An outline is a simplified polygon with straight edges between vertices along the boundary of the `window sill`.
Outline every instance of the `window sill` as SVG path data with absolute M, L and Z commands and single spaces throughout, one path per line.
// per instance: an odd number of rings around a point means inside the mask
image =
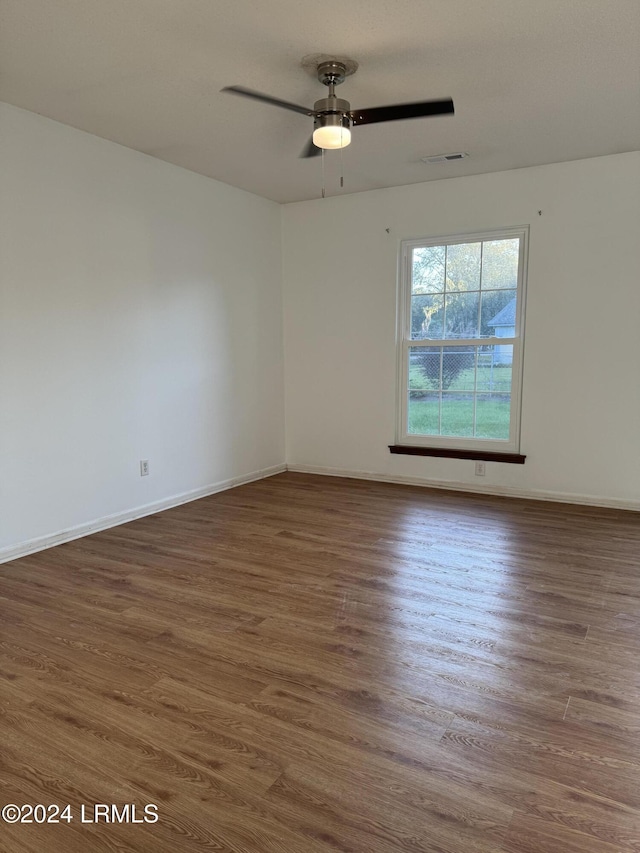
M 516 464 L 524 464 L 526 456 L 521 454 L 491 451 L 457 449 L 438 447 L 428 447 L 409 445 L 389 445 L 390 453 L 398 454 L 476 460 Z

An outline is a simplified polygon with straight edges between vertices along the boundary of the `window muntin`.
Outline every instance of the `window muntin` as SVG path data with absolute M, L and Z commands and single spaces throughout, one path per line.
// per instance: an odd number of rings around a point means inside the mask
M 490 233 L 403 243 L 399 317 L 400 329 L 400 395 L 398 439 L 400 443 L 513 451 L 519 451 L 519 420 L 522 353 L 522 327 L 527 229 L 519 228 Z

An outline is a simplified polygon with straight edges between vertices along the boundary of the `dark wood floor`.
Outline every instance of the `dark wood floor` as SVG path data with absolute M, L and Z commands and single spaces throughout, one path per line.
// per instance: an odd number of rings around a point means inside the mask
M 39 826 L 0 824 L 0 848 L 7 853 L 123 851 L 227 851 L 251 853 L 418 853 L 623 853 L 640 850 L 640 518 L 638 514 L 477 496 L 286 473 L 0 566 L 0 674 L 1 708 L 0 803 L 72 805 L 73 822 Z M 156 806 L 160 819 L 154 824 L 80 823 L 97 804 Z

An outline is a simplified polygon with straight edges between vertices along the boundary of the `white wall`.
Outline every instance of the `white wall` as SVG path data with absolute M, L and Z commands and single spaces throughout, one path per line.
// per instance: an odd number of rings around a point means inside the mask
M 285 320 L 285 385 L 288 463 L 293 468 L 427 481 L 451 486 L 640 508 L 640 154 L 634 153 L 507 172 L 441 181 L 288 205 L 283 210 L 283 261 Z M 400 240 L 523 225 L 531 226 L 526 329 L 521 451 L 528 456 L 524 466 L 488 462 L 485 479 L 474 477 L 472 461 L 390 455 L 388 447 L 395 439 L 396 360 L 395 348 L 397 259 Z
M 280 208 L 276 204 L 5 104 L 0 106 L 1 159 L 0 172 L 0 558 L 24 550 L 31 541 L 139 508 L 284 464 Z M 151 474 L 144 479 L 139 476 L 139 459 L 149 459 Z

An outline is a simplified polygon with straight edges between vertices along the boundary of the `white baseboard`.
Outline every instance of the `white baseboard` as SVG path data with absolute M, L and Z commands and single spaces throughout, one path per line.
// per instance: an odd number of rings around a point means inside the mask
M 394 483 L 480 494 L 539 500 L 636 511 L 640 511 L 640 501 L 604 498 L 596 496 L 533 489 L 529 490 L 491 485 L 473 485 L 459 481 L 437 480 L 348 469 L 308 465 L 280 464 L 229 479 L 128 510 L 107 516 L 49 535 L 25 541 L 0 550 L 0 564 L 103 530 L 238 486 L 272 476 L 285 471 Z
M 286 464 L 280 464 L 229 479 L 128 510 L 93 520 L 53 534 L 28 540 L 0 550 L 0 564 L 67 542 L 146 516 L 244 484 L 265 478 L 286 471 Z
M 286 470 L 294 472 L 359 479 L 410 485 L 480 494 L 584 505 L 598 507 L 640 511 L 640 501 L 604 498 L 597 496 L 532 489 L 528 490 L 494 485 L 476 485 L 458 481 L 438 480 L 398 475 L 393 475 L 355 470 L 308 465 L 288 464 Z

